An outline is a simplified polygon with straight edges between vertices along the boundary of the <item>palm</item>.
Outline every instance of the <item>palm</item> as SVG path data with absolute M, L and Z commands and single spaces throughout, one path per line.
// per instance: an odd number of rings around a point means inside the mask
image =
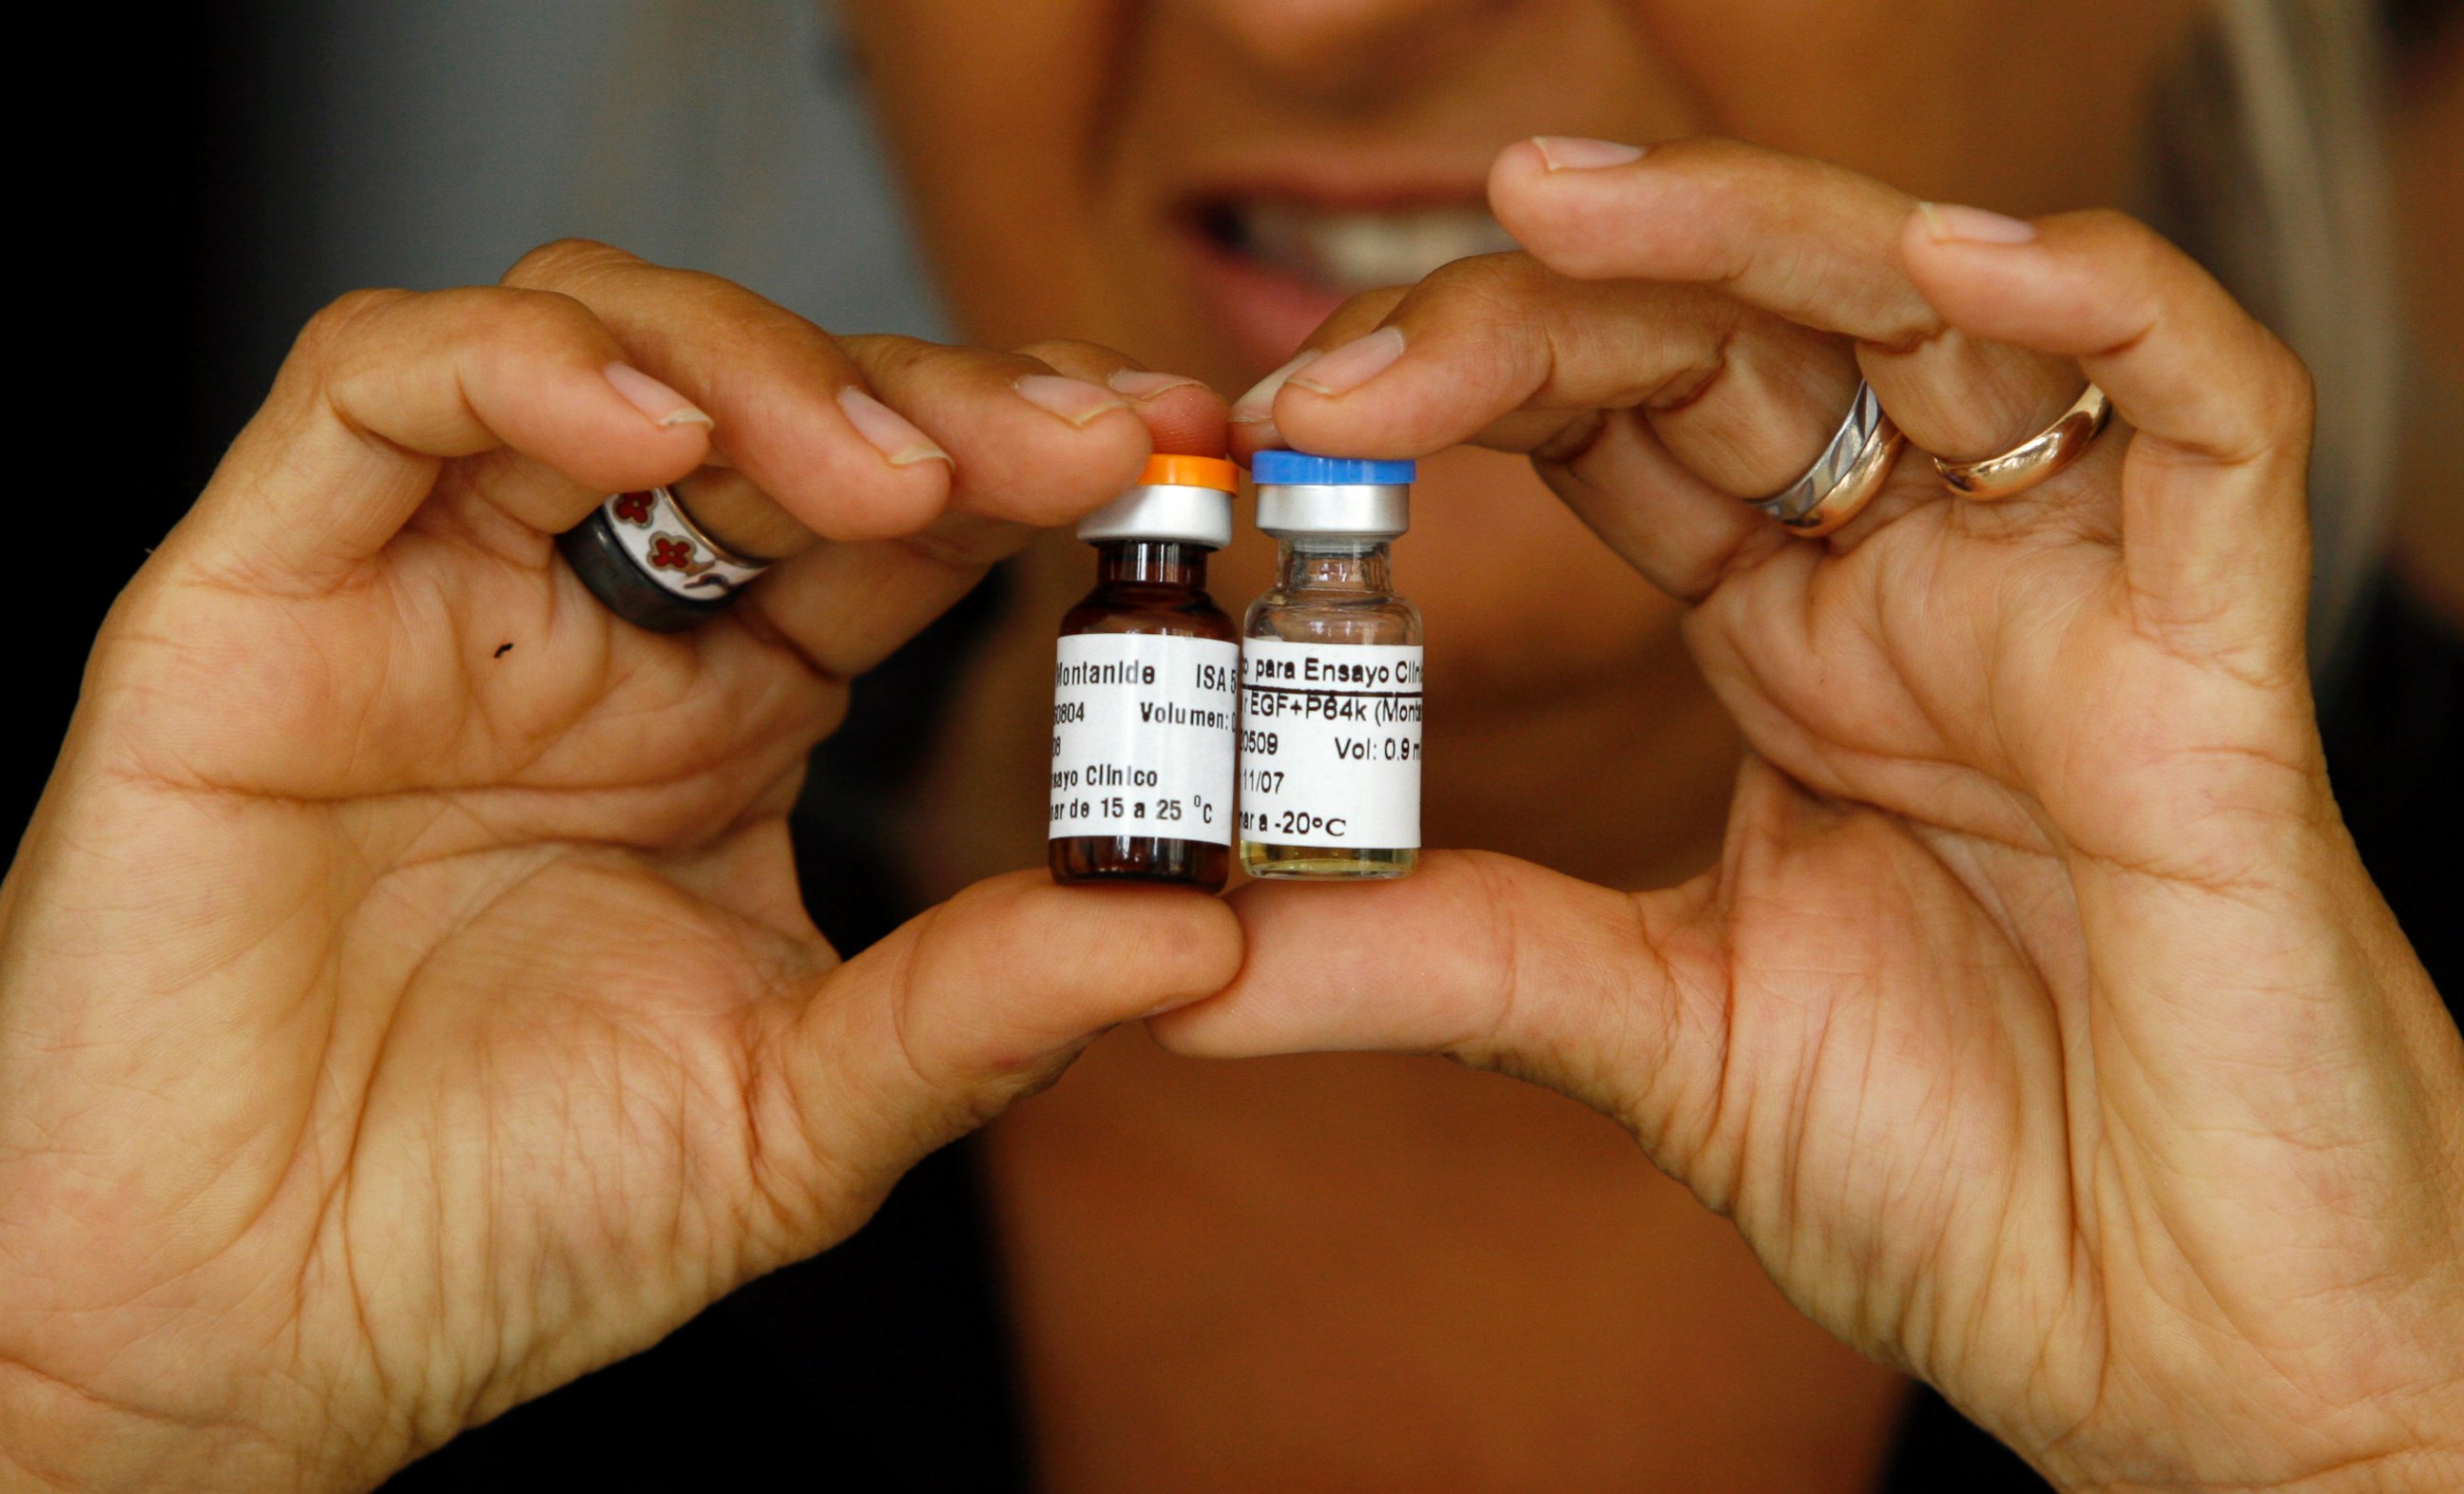
M 517 851 L 432 889 L 438 938 L 414 971 L 368 970 L 356 1074 L 310 1104 L 319 1154 L 338 1159 L 321 1195 L 298 1195 L 289 1226 L 267 1249 L 300 1256 L 312 1281 L 359 1282 L 358 1290 L 305 1298 L 297 1305 L 304 1332 L 363 1356 L 395 1384 L 419 1384 L 429 1343 L 498 1344 L 513 1349 L 479 1383 L 435 1383 L 426 1411 L 437 1439 L 654 1340 L 727 1285 L 801 1253 L 783 1224 L 796 1203 L 765 1196 L 781 1179 L 761 1170 L 757 1021 L 830 957 L 816 939 L 789 939 L 625 859 L 582 853 Z M 872 1199 L 852 1194 L 837 1201 L 833 1236 L 854 1225 Z M 456 918 L 448 910 L 477 894 L 485 912 Z
M 1730 832 L 1734 871 L 1721 890 L 1730 912 L 1696 960 L 1672 959 L 1674 979 L 1705 1006 L 1725 1006 L 1723 1040 L 1738 1089 L 1704 1097 L 1686 1132 L 1638 1123 L 1645 1147 L 1673 1163 L 1707 1204 L 1730 1215 L 1775 1278 L 1808 1314 L 1864 1351 L 1920 1373 L 1972 1405 L 2039 1404 L 2050 1433 L 2083 1416 L 2096 1369 L 2061 1355 L 2089 1303 L 2079 1293 L 2066 1154 L 2095 1120 L 2065 1093 L 2062 1023 L 2052 1014 L 2052 988 L 2020 944 L 1916 826 L 1884 815 L 1837 820 L 1770 768 L 1749 766 Z M 1785 1107 L 1742 1103 L 1747 1083 L 1791 1096 Z
M 1748 1107 L 1681 1151 L 1725 1163 L 1685 1174 L 1738 1220 L 1783 1284 L 1825 1325 L 1999 1416 L 2001 1431 L 2027 1446 L 2112 1446 L 2116 1430 L 2161 1420 L 2164 1400 L 2272 1382 L 2274 1393 L 2230 1405 L 2208 1455 L 2226 1473 L 2236 1439 L 2335 1409 L 2325 1386 L 2352 1383 L 2341 1348 L 2308 1341 L 2301 1307 L 2334 1227 L 2286 1230 L 2281 1202 L 2322 1175 L 2288 1147 L 2180 1139 L 2186 1110 L 2224 1124 L 2234 1096 L 2201 1074 L 2229 1073 L 2277 1039 L 2262 1018 L 2218 1031 L 2178 1010 L 2155 1020 L 2118 1001 L 2079 946 L 2083 920 L 2112 923 L 2231 890 L 2249 829 L 2291 814 L 2315 760 L 2303 701 L 2166 643 L 2138 622 L 2114 521 L 2092 486 L 2117 479 L 2090 467 L 2004 509 L 1925 502 L 1839 553 L 1782 545 L 1722 581 L 1691 620 L 1699 654 L 1761 758 L 1744 780 L 1722 875 L 1722 958 L 1678 979 L 1727 985 L 1728 1064 L 1794 1097 L 1784 1117 Z M 2218 1305 L 2251 1341 L 2187 1353 L 2181 1343 L 2211 1332 Z M 2150 948 L 2143 958 L 2195 962 L 2198 953 Z
M 1792 543 L 1768 547 L 1724 580 L 1687 621 L 1698 657 L 1761 754 L 1814 788 L 1903 814 L 1918 824 L 2014 850 L 2157 862 L 2179 838 L 2180 813 L 2215 813 L 2214 756 L 2230 750 L 2250 771 L 2253 796 L 2286 789 L 2310 736 L 2305 699 L 2284 699 L 2280 680 L 2237 680 L 2231 655 L 2203 656 L 2170 646 L 2142 620 L 2123 568 L 2115 501 L 2096 489 L 2115 481 L 2111 448 L 2097 460 L 2021 499 L 1998 507 L 1923 501 L 1931 477 L 1903 470 L 1896 486 L 1919 504 L 1838 555 Z M 2174 786 L 2196 777 L 2202 803 L 2189 806 Z
M 223 1385 L 261 1386 L 267 1345 L 285 1345 L 302 1395 L 341 1398 L 365 1380 L 417 1390 L 409 1436 L 430 1440 L 655 1337 L 730 1281 L 782 1259 L 787 1241 L 764 1237 L 751 1062 L 763 1020 L 834 960 L 802 913 L 781 818 L 831 692 L 792 652 L 726 624 L 687 644 L 642 635 L 605 614 L 532 532 L 488 535 L 457 518 L 448 492 L 352 585 L 307 601 L 197 585 L 142 586 L 122 611 L 93 705 L 112 802 L 87 807 L 99 821 L 141 820 L 148 864 L 177 872 L 144 906 L 153 935 L 95 938 L 89 978 L 268 1015 L 243 1044 L 245 1071 L 160 1078 L 161 1052 L 136 1043 L 81 1058 L 108 1113 L 79 1117 L 133 1146 L 217 1159 L 210 1194 L 145 1190 L 145 1212 L 119 1211 L 113 1249 L 31 1267 L 124 1298 L 147 1295 L 216 1326 L 188 1349 L 229 1366 Z M 241 888 L 264 917 L 226 959 L 171 936 Z M 434 1374 L 435 1343 L 502 1343 L 511 1352 L 465 1379 Z M 849 1228 L 870 1200 L 850 1195 L 836 1229 Z
M 269 597 L 233 608 L 228 593 L 177 596 L 139 626 L 146 641 L 175 648 L 183 661 L 215 661 L 213 677 L 193 682 L 215 709 L 281 726 L 198 758 L 184 755 L 176 770 L 231 792 L 357 806 L 363 835 L 427 850 L 561 838 L 586 827 L 591 839 L 653 847 L 730 821 L 763 792 L 786 781 L 825 726 L 833 692 L 789 647 L 727 622 L 678 640 L 649 636 L 613 618 L 554 558 L 552 541 L 497 513 L 484 474 L 448 472 L 439 495 L 353 584 L 315 598 Z

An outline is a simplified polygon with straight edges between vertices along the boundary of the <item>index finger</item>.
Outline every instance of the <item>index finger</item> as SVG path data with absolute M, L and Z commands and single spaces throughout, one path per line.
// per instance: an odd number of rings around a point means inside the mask
M 1071 478 L 991 454 L 969 465 L 996 469 L 1014 492 L 985 492 L 980 502 L 958 505 L 917 533 L 868 543 L 825 544 L 792 559 L 750 593 L 747 605 L 825 675 L 843 680 L 866 671 L 967 594 L 995 563 L 1014 553 L 1038 533 L 1037 523 L 1060 523 L 1117 495 L 1134 475 L 1133 470 Z M 1221 396 L 1197 380 L 1148 370 L 1120 352 L 1087 342 L 1048 341 L 1020 350 L 1034 365 L 1119 394 L 1145 427 L 1155 450 L 1212 455 L 1223 450 L 1226 410 Z M 892 398 L 901 398 L 898 351 L 878 345 L 887 340 L 854 339 L 851 352 Z
M 948 501 L 954 475 L 948 452 L 873 395 L 863 376 L 827 332 L 757 294 L 715 275 L 654 265 L 612 246 L 566 239 L 531 252 L 506 274 L 506 284 L 562 293 L 587 305 L 649 372 L 683 391 L 715 418 L 724 457 L 768 503 L 745 503 L 725 514 L 696 511 L 722 541 L 745 554 L 776 559 L 809 545 L 811 538 L 868 538 L 911 531 L 930 522 Z
M 1492 165 L 1488 195 L 1498 218 L 1533 256 L 1560 273 L 1585 278 L 1634 278 L 1714 285 L 1742 301 L 1798 323 L 1858 340 L 1859 365 L 1894 420 L 1919 448 L 1954 461 L 1989 456 L 2041 429 L 2078 395 L 2081 379 L 2068 361 L 1969 335 L 1950 326 L 1912 282 L 1901 254 L 1902 231 L 1919 200 L 1881 182 L 1827 163 L 1720 140 L 1681 141 L 1645 147 L 1541 139 L 1509 145 Z
M 473 288 L 429 293 L 361 292 L 333 303 L 303 331 L 265 405 L 237 439 L 169 549 L 240 584 L 288 592 L 327 586 L 385 546 L 429 495 L 444 460 L 508 449 L 544 463 L 569 478 L 576 494 L 656 486 L 689 472 L 709 450 L 710 418 L 680 394 L 635 369 L 606 327 L 570 297 L 539 292 Z M 586 495 L 572 512 L 530 515 L 550 524 L 569 523 L 588 511 Z

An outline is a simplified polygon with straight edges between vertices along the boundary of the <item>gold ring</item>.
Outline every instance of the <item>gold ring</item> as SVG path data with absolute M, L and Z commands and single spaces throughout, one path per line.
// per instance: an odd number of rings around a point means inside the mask
M 1953 494 L 1979 501 L 1997 501 L 2024 492 L 2067 468 L 2082 454 L 2108 424 L 2113 409 L 2110 400 L 2098 385 L 2090 382 L 2076 403 L 2048 428 L 2007 451 L 1973 462 L 1954 463 L 1936 457 L 1933 463 Z
M 1905 439 L 1881 408 L 1871 387 L 1861 382 L 1847 416 L 1821 456 L 1793 485 L 1768 498 L 1747 500 L 1750 506 L 1780 521 L 1793 533 L 1812 538 L 1832 533 L 1857 516 L 1880 492 Z

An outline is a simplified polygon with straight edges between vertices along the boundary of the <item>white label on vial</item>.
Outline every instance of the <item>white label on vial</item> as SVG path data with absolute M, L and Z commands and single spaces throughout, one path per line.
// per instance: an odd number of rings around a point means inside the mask
M 1094 633 L 1062 637 L 1055 678 L 1049 838 L 1133 835 L 1231 845 L 1235 762 L 1237 645 L 1218 640 L 1150 634 Z
M 1387 849 L 1419 848 L 1422 700 L 1422 649 L 1419 646 L 1320 644 L 1252 638 L 1242 645 L 1241 820 L 1244 840 L 1265 844 Z

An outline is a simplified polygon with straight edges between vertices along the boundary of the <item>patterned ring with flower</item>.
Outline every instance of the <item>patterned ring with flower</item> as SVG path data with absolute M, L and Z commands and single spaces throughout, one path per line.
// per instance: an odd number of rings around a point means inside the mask
M 667 592 L 703 602 L 729 596 L 767 569 L 765 562 L 736 555 L 721 547 L 694 523 L 670 488 L 613 494 L 604 506 L 610 531 L 628 559 L 648 577 Z

